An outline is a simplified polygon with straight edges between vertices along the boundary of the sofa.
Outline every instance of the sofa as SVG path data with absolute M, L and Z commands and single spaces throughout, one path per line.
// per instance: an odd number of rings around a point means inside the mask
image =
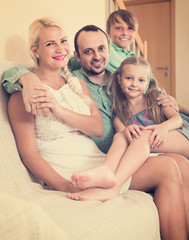
M 152 196 L 143 192 L 130 190 L 118 197 L 105 202 L 93 201 L 89 201 L 83 202 L 71 200 L 66 197 L 66 193 L 44 189 L 42 185 L 36 181 L 23 164 L 18 153 L 16 143 L 12 132 L 7 113 L 7 104 L 9 96 L 4 91 L 1 86 L 0 93 L 0 187 L 0 240 L 84 240 L 160 240 L 159 223 L 158 212 L 153 200 Z M 11 66 L 11 63 L 1 60 L 0 64 L 1 77 L 5 70 Z

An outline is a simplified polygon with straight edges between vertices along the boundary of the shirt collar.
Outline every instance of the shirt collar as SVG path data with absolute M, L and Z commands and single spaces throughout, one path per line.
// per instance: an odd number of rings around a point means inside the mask
M 92 82 L 94 81 L 91 81 L 89 76 L 88 76 L 85 71 L 81 66 L 80 72 L 81 70 L 82 75 L 84 75 L 87 80 L 94 84 L 98 84 L 97 85 L 99 84 Z M 105 72 L 108 73 L 109 76 L 111 73 L 108 69 L 105 69 Z M 102 86 L 107 84 L 107 79 L 102 85 Z
M 123 53 L 127 54 L 131 51 L 127 49 L 128 50 L 125 50 L 122 48 L 111 42 L 111 46 L 116 50 L 114 51 L 121 52 L 125 52 Z

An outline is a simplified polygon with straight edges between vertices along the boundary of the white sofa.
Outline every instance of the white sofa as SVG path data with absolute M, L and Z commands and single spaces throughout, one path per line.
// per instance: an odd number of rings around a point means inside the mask
M 160 240 L 158 212 L 151 196 L 142 192 L 136 191 L 129 191 L 125 194 L 117 198 L 104 202 L 92 201 L 84 202 L 74 201 L 66 198 L 66 194 L 62 192 L 46 190 L 39 184 L 32 180 L 31 176 L 21 161 L 17 149 L 14 137 L 9 122 L 7 114 L 7 108 L 8 96 L 1 87 L 0 92 L 0 187 L 0 239 L 3 240 L 60 240 L 118 240 Z M 4 61 L 0 61 L 0 75 L 11 65 Z

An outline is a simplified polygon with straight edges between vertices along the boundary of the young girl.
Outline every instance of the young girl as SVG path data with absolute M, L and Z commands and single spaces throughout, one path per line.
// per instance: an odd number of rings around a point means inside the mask
M 112 111 L 115 116 L 114 119 L 114 126 L 117 132 L 114 138 L 113 143 L 102 165 L 88 171 L 73 174 L 72 179 L 73 184 L 81 188 L 97 187 L 110 188 L 118 181 L 120 186 L 133 175 L 145 161 L 148 157 L 150 152 L 158 153 L 175 153 L 184 155 L 187 158 L 189 158 L 189 124 L 183 122 L 182 118 L 179 115 L 172 107 L 161 107 L 157 104 L 156 99 L 160 93 L 155 80 L 150 78 L 151 74 L 150 64 L 140 57 L 129 57 L 122 62 L 120 69 L 113 74 L 109 84 L 109 93 L 112 99 Z M 112 93 L 110 94 L 110 89 L 111 87 Z M 118 188 L 119 192 L 122 188 Z

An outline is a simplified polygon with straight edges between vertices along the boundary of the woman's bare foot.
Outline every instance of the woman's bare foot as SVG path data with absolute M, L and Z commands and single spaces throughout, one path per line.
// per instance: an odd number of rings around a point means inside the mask
M 101 201 L 103 202 L 119 196 L 119 191 L 114 188 L 107 189 L 99 188 L 88 188 L 90 189 L 86 189 L 77 193 L 67 193 L 67 197 L 73 200 L 84 201 L 94 200 Z
M 83 189 L 93 187 L 111 188 L 116 185 L 116 180 L 114 175 L 107 166 L 102 165 L 95 168 L 89 170 L 77 173 L 74 173 L 72 176 L 72 183 L 73 185 Z

